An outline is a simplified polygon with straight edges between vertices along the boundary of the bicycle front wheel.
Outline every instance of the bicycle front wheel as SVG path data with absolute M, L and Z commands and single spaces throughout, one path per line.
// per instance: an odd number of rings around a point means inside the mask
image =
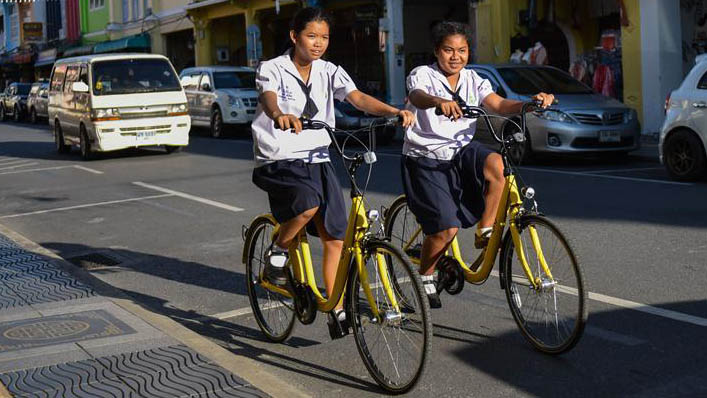
M 578 261 L 568 241 L 555 225 L 544 217 L 532 215 L 527 215 L 520 218 L 518 225 L 521 245 L 520 249 L 515 247 L 513 240 L 509 238 L 505 240 L 500 267 L 505 278 L 506 296 L 513 316 L 522 334 L 539 351 L 549 354 L 560 354 L 573 348 L 581 338 L 588 315 L 586 305 L 587 293 L 584 286 L 584 277 Z M 529 281 L 519 259 L 523 255 L 538 286 L 533 286 Z M 549 274 L 544 269 L 542 261 L 546 263 Z
M 377 241 L 369 243 L 364 255 L 365 268 L 372 297 L 371 303 L 364 292 L 360 274 L 354 271 L 349 280 L 348 293 L 348 307 L 350 311 L 354 336 L 359 352 L 370 374 L 383 389 L 390 393 L 397 394 L 409 391 L 418 381 L 426 365 L 432 331 L 429 307 L 418 272 L 413 270 L 411 263 L 399 250 L 386 242 Z M 372 304 L 379 310 L 379 317 L 374 316 Z M 392 287 L 393 275 L 397 276 L 397 287 Z M 397 302 L 397 310 L 393 301 Z
M 270 341 L 281 342 L 288 338 L 293 329 L 295 318 L 293 300 L 261 286 L 261 278 L 265 265 L 265 254 L 271 243 L 274 228 L 274 224 L 267 217 L 260 217 L 253 222 L 248 230 L 249 235 L 244 250 L 247 254 L 246 261 L 246 279 L 248 296 L 254 316 L 261 330 Z

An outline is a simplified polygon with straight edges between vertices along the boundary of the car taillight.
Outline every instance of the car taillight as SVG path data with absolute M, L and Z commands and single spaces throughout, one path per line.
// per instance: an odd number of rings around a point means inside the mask
M 664 106 L 664 114 L 668 115 L 667 114 L 667 112 L 670 106 L 670 104 L 671 94 L 669 93 L 666 97 L 665 103 Z

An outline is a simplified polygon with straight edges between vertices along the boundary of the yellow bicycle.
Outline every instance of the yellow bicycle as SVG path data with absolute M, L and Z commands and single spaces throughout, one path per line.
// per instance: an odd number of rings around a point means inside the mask
M 364 163 L 371 165 L 376 159 L 373 151 L 347 156 L 336 141 L 335 130 L 322 122 L 303 119 L 303 129 L 326 129 L 342 159 L 349 163 L 348 172 L 351 188 L 351 208 L 341 258 L 339 262 L 333 294 L 325 298 L 317 286 L 306 232 L 302 230 L 290 250 L 289 284 L 285 287 L 278 287 L 263 280 L 264 254 L 277 234 L 279 226 L 270 213 L 256 217 L 244 231 L 243 261 L 246 268 L 247 291 L 256 321 L 267 338 L 274 342 L 282 342 L 292 333 L 296 317 L 302 324 L 312 324 L 318 312 L 330 312 L 343 300 L 347 321 L 339 323 L 337 317 L 332 317 L 334 328 L 330 325 L 331 338 L 345 337 L 351 325 L 358 350 L 369 373 L 383 389 L 391 393 L 404 393 L 416 384 L 426 365 L 432 330 L 429 308 L 420 277 L 408 258 L 398 249 L 384 239 L 377 210 L 366 211 L 365 196 L 356 183 L 356 171 Z M 376 126 L 372 124 L 369 136 L 375 146 L 372 130 Z M 392 275 L 396 275 L 396 287 L 392 287 Z
M 453 240 L 445 256 L 440 259 L 437 268 L 437 292 L 444 290 L 451 294 L 460 294 L 466 282 L 473 284 L 483 284 L 489 277 L 500 249 L 498 275 L 513 317 L 522 334 L 536 349 L 549 354 L 559 354 L 572 349 L 581 338 L 588 314 L 585 303 L 587 298 L 582 270 L 568 240 L 552 222 L 538 212 L 534 189 L 526 186 L 519 189 L 519 176 L 510 163 L 508 153 L 516 145 L 525 139 L 525 114 L 528 108 L 538 104 L 529 101 L 523 107 L 518 128 L 514 134 L 499 138 L 495 133 L 485 110 L 479 107 L 461 106 L 466 118 L 482 118 L 493 137 L 500 144 L 505 170 L 505 185 L 491 235 L 487 245 L 470 265 L 463 260 L 458 238 Z M 414 263 L 419 264 L 423 234 L 413 215 L 407 207 L 406 199 L 403 195 L 398 197 L 384 213 L 386 234 L 392 243 L 408 254 Z

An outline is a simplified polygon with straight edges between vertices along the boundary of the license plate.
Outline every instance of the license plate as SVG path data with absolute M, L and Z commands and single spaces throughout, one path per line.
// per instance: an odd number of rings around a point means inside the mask
M 156 133 L 154 132 L 138 132 L 137 135 L 137 140 L 143 141 L 141 140 L 147 140 L 155 136 Z
M 621 140 L 621 135 L 620 131 L 600 131 L 599 134 L 599 142 L 620 142 Z

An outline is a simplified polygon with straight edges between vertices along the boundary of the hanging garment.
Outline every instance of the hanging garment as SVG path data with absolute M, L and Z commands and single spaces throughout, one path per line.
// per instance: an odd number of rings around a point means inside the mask
M 533 65 L 548 65 L 548 60 L 547 51 L 543 45 L 538 41 L 531 50 L 530 61 L 529 63 Z
M 607 65 L 601 64 L 596 67 L 595 75 L 594 73 L 593 90 L 596 92 L 609 97 L 615 97 L 615 87 L 613 74 L 610 68 Z
M 581 60 L 576 60 L 570 67 L 569 71 L 572 76 L 577 80 L 581 82 L 586 83 L 587 75 L 587 66 L 585 61 Z

